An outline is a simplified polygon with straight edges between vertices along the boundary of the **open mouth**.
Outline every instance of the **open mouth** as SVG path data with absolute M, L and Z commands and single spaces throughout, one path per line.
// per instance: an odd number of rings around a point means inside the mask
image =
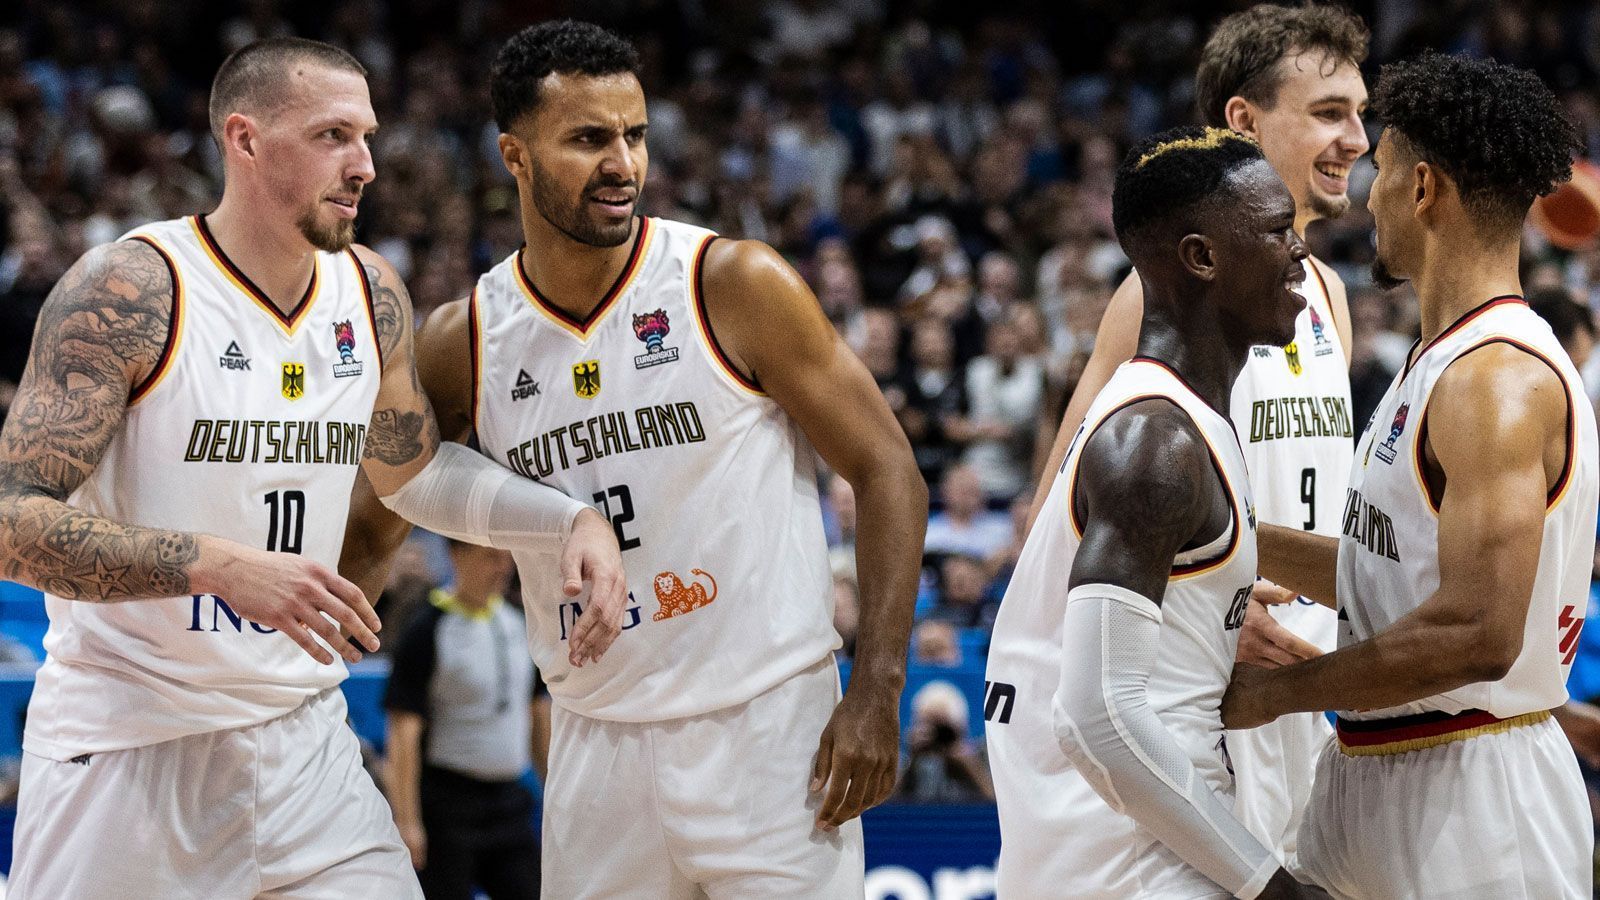
M 326 198 L 327 202 L 334 206 L 339 210 L 341 215 L 350 218 L 354 218 L 357 214 L 359 198 L 353 197 L 331 197 Z
M 633 195 L 623 192 L 603 192 L 592 193 L 588 199 L 592 202 L 615 214 L 624 214 L 630 211 L 635 199 Z
M 1348 178 L 1351 166 L 1332 162 L 1319 162 L 1314 165 L 1314 171 L 1320 176 L 1319 181 L 1323 187 L 1333 193 L 1344 193 L 1348 187 Z

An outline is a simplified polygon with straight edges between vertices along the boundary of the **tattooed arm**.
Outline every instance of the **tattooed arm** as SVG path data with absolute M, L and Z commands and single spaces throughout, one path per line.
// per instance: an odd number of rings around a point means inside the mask
M 201 554 L 196 535 L 122 525 L 75 510 L 64 500 L 92 473 L 123 419 L 131 390 L 153 372 L 169 331 L 173 299 L 171 277 L 160 255 L 146 243 L 124 242 L 96 248 L 81 259 L 59 281 L 40 312 L 30 356 L 0 444 L 0 575 L 71 599 L 108 600 L 174 595 L 191 590 L 192 570 Z
M 312 639 L 313 632 L 354 660 L 361 656 L 320 613 L 326 613 L 372 649 L 377 621 L 355 587 L 313 561 L 292 554 L 270 553 L 212 536 L 119 523 L 78 510 L 65 501 L 95 469 L 126 416 L 130 392 L 155 370 L 172 325 L 173 278 L 160 254 L 144 242 L 125 241 L 99 247 L 82 257 L 62 278 L 44 304 L 16 401 L 0 438 L 0 575 L 68 599 L 102 601 L 166 597 L 188 593 L 224 593 L 233 608 L 253 621 L 282 630 L 322 663 L 334 658 Z

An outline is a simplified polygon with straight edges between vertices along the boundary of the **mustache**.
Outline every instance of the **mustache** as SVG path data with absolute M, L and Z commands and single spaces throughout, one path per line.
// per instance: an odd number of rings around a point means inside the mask
M 584 188 L 584 194 L 588 195 L 602 189 L 637 189 L 639 182 L 635 179 L 604 178 L 590 181 Z

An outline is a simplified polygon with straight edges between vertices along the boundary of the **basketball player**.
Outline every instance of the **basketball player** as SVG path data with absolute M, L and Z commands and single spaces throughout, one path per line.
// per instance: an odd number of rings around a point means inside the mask
M 570 526 L 566 565 L 603 576 L 613 536 L 604 520 L 459 448 L 437 448 L 437 429 L 412 364 L 409 299 L 388 263 L 351 241 L 360 195 L 374 176 L 367 142 L 376 128 L 361 65 L 343 51 L 307 40 L 277 39 L 247 46 L 224 62 L 213 87 L 210 119 L 226 159 L 225 197 L 212 214 L 150 225 L 88 253 L 64 276 L 44 305 L 25 375 L 0 442 L 0 575 L 44 589 L 51 624 L 28 713 L 10 894 L 12 898 L 251 897 L 420 897 L 416 879 L 383 799 L 363 769 L 338 685 L 361 651 L 338 634 L 341 626 L 366 650 L 376 650 L 378 620 L 357 588 L 334 573 L 357 465 L 396 509 L 440 531 L 489 537 L 503 545 L 554 548 Z M 620 607 L 623 591 L 595 585 Z
M 1348 172 L 1369 146 L 1361 116 L 1368 96 L 1358 68 L 1367 55 L 1367 30 L 1359 18 L 1336 6 L 1287 7 L 1263 4 L 1225 18 L 1205 45 L 1196 79 L 1197 101 L 1206 123 L 1252 136 L 1289 188 L 1296 201 L 1296 230 L 1303 234 L 1311 221 L 1341 216 L 1348 207 Z M 1255 346 L 1231 396 L 1230 413 L 1245 453 L 1262 521 L 1335 536 L 1353 440 L 1348 372 L 1351 323 L 1343 283 L 1330 267 L 1313 257 L 1302 291 L 1308 303 L 1287 346 Z M 1287 717 L 1269 727 L 1226 736 L 1238 779 L 1236 812 L 1261 841 L 1292 854 L 1297 822 L 1308 795 L 1317 752 L 1330 734 L 1328 722 L 1317 714 Z M 1060 466 L 1067 438 L 1077 430 L 1089 403 L 1117 365 L 1134 353 L 1142 315 L 1141 284 L 1136 272 L 1116 290 L 1102 322 L 1093 353 L 1061 425 L 1047 472 Z M 1241 642 L 1241 650 L 1258 647 L 1275 663 L 1291 662 L 1333 649 L 1337 633 L 1334 612 L 1263 582 L 1257 589 L 1282 627 L 1274 627 L 1261 606 L 1251 604 L 1250 615 L 1279 645 Z M 1048 487 L 1041 482 L 1036 510 Z M 1264 630 L 1251 628 L 1246 641 Z
M 1040 526 L 1030 533 L 997 619 L 988 669 L 987 736 L 1003 835 L 996 893 L 1006 898 L 1322 897 L 1288 875 L 1273 849 L 1254 838 L 1229 810 L 1233 782 L 1218 711 L 1255 574 L 1255 513 L 1241 448 L 1223 411 L 1252 345 L 1287 343 L 1306 302 L 1293 289 L 1306 277 L 1293 197 L 1251 140 L 1226 129 L 1188 127 L 1167 132 L 1137 146 L 1120 167 L 1114 188 L 1113 218 L 1119 240 L 1143 279 L 1145 304 L 1137 356 L 1120 366 L 1092 404 L 1047 495 Z
M 1566 178 L 1579 142 L 1551 92 L 1533 74 L 1497 63 L 1431 54 L 1384 68 L 1373 104 L 1386 128 L 1373 159 L 1379 170 L 1368 201 L 1378 229 L 1374 274 L 1382 283 L 1412 282 L 1419 298 L 1423 332 L 1358 443 L 1340 539 L 1264 527 L 1261 570 L 1294 591 L 1339 605 L 1340 650 L 1319 658 L 1270 671 L 1241 665 L 1223 707 L 1229 725 L 1246 728 L 1292 711 L 1339 709 L 1338 739 L 1323 750 L 1298 843 L 1304 874 L 1340 897 L 1363 898 L 1589 898 L 1592 890 L 1592 820 L 1572 750 L 1548 711 L 1568 698 L 1564 685 L 1586 608 L 1600 484 L 1596 427 L 1575 369 L 1550 330 L 1523 302 L 1518 275 L 1521 227 L 1532 201 Z
M 926 514 L 926 491 L 906 440 L 869 374 L 832 330 L 807 286 L 773 250 L 759 242 L 728 240 L 688 224 L 635 215 L 647 171 L 646 108 L 633 47 L 596 25 L 555 21 L 525 30 L 508 41 L 494 62 L 491 88 L 503 160 L 517 181 L 526 246 L 481 277 L 471 298 L 444 306 L 420 333 L 420 374 L 450 439 L 474 437 L 483 454 L 605 511 L 617 533 L 632 593 L 622 636 L 599 664 L 574 670 L 561 648 L 586 605 L 539 589 L 527 609 L 531 651 L 555 701 L 542 842 L 546 897 L 861 897 L 864 874 L 859 814 L 891 792 L 899 743 L 898 710 Z M 829 572 L 816 487 L 817 455 L 854 487 L 859 510 L 861 623 L 849 691 L 839 703 Z M 361 546 L 394 546 L 382 517 L 360 518 L 369 531 Z M 535 556 L 516 553 L 524 582 L 539 580 Z

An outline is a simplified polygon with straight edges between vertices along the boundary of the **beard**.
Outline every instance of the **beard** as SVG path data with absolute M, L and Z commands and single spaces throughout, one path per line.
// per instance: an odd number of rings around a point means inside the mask
M 341 253 L 350 247 L 354 240 L 355 223 L 354 219 L 340 219 L 331 224 L 325 225 L 319 222 L 317 216 L 318 208 L 314 206 L 302 214 L 296 223 L 301 233 L 310 244 L 321 251 L 331 253 Z
M 596 223 L 583 214 L 584 198 L 600 188 L 630 188 L 635 186 L 635 181 L 600 178 L 587 183 L 574 202 L 568 203 L 563 200 L 564 189 L 536 162 L 531 162 L 532 184 L 532 199 L 537 212 L 555 228 L 578 243 L 595 247 L 613 247 L 624 243 L 632 235 L 633 223 L 631 217 L 619 223 L 604 225 Z
M 1352 204 L 1348 195 L 1341 195 L 1337 197 L 1324 196 L 1313 191 L 1307 198 L 1307 204 L 1320 219 L 1337 219 L 1346 213 Z
M 1383 259 L 1375 257 L 1371 265 L 1371 272 L 1374 282 L 1381 288 L 1385 290 L 1391 290 L 1405 284 L 1408 279 L 1398 277 L 1392 273 Z

